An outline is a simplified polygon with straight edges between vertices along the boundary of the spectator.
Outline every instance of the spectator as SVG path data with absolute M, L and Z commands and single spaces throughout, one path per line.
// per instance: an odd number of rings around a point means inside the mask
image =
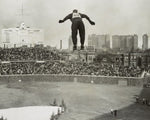
M 83 61 L 63 61 L 65 60 L 63 55 L 59 54 L 59 52 L 55 50 L 51 50 L 43 47 L 41 48 L 33 47 L 35 48 L 25 48 L 21 47 L 19 48 L 15 48 L 1 49 L 0 52 L 0 60 L 3 61 L 9 61 L 11 62 L 1 63 L 0 66 L 1 66 L 0 73 L 1 75 L 18 74 L 64 74 L 83 75 L 95 75 L 110 76 L 114 76 L 133 77 L 138 77 L 142 72 L 143 71 L 139 68 L 124 66 L 113 65 L 109 63 L 87 63 Z M 37 60 L 42 61 L 44 61 L 40 63 L 36 62 Z

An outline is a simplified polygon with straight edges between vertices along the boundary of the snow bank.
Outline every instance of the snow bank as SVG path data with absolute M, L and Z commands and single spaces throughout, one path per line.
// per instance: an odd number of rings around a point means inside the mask
M 0 109 L 0 115 L 1 115 L 5 118 L 6 116 L 7 120 L 49 120 L 52 114 L 54 114 L 54 115 L 58 113 L 58 109 L 60 109 L 61 112 L 61 108 L 60 107 L 52 106 L 27 106 L 29 107 L 14 108 L 4 109 Z

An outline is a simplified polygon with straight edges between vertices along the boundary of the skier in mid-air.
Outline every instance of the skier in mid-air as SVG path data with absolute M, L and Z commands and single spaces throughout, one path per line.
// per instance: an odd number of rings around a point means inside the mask
M 59 20 L 59 23 L 62 23 L 69 19 L 71 20 L 72 24 L 71 28 L 72 32 L 72 39 L 73 43 L 74 47 L 73 45 L 73 50 L 77 50 L 77 39 L 78 29 L 79 31 L 81 46 L 81 50 L 84 50 L 85 34 L 85 29 L 84 24 L 82 20 L 82 18 L 86 18 L 89 22 L 91 25 L 96 25 L 94 24 L 96 23 L 91 20 L 90 19 L 87 15 L 79 13 L 78 10 L 74 9 L 76 10 L 73 10 L 73 12 L 65 17 L 63 20 Z

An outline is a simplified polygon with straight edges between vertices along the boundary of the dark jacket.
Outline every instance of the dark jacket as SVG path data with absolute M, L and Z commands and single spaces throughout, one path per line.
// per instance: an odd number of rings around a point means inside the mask
M 68 15 L 62 20 L 65 21 L 69 19 L 72 21 L 70 22 L 78 21 L 82 21 L 82 18 L 86 18 L 89 22 L 91 22 L 90 18 L 86 15 L 85 14 L 77 13 L 72 13 Z

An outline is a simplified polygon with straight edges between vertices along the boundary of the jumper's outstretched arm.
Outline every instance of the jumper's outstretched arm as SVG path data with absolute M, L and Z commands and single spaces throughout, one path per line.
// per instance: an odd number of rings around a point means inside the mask
M 70 14 L 66 16 L 63 20 L 59 20 L 59 23 L 62 23 L 69 19 L 71 19 L 72 15 Z
M 82 18 L 86 18 L 89 22 L 91 25 L 95 25 L 95 21 L 94 23 L 87 15 L 83 14 L 81 14 Z

